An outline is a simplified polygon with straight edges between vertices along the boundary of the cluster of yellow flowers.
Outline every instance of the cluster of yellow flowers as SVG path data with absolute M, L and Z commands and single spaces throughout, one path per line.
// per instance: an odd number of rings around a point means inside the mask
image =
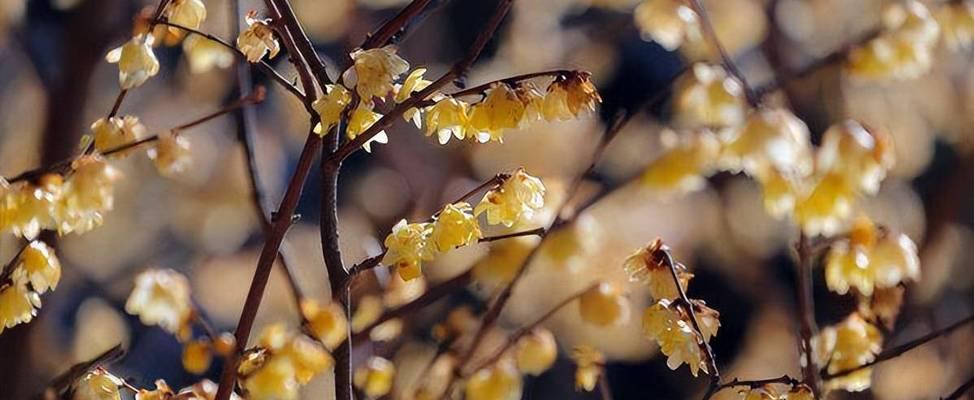
M 625 261 L 624 269 L 630 274 L 631 280 L 645 284 L 656 302 L 645 310 L 642 321 L 645 332 L 658 343 L 662 352 L 668 356 L 667 365 L 672 369 L 677 369 L 681 364 L 686 363 L 695 377 L 700 370 L 709 372 L 702 348 L 716 335 L 720 325 L 718 312 L 710 308 L 701 300 L 690 300 L 691 304 L 684 304 L 673 276 L 674 272 L 684 291 L 692 276 L 683 265 L 672 260 L 668 253 L 669 249 L 660 239 L 656 239 L 647 246 L 639 250 Z M 688 307 L 692 307 L 700 332 L 696 331 Z
M 385 240 L 387 251 L 382 262 L 396 268 L 400 276 L 405 280 L 415 279 L 421 275 L 421 263 L 430 260 L 437 254 L 475 243 L 483 236 L 477 216 L 486 212 L 488 224 L 511 226 L 523 219 L 527 219 L 543 206 L 545 188 L 541 180 L 526 173 L 523 168 L 519 168 L 501 183 L 487 192 L 475 209 L 470 204 L 463 202 L 448 204 L 434 216 L 433 222 L 409 223 L 404 219 L 397 223 Z
M 73 232 L 83 233 L 95 228 L 102 223 L 104 213 L 112 209 L 114 200 L 114 184 L 120 177 L 120 173 L 112 167 L 98 154 L 78 158 L 71 164 L 72 172 L 66 176 L 55 173 L 49 173 L 39 178 L 36 183 L 27 182 L 12 186 L 0 180 L 0 231 L 9 232 L 27 239 L 33 239 L 44 229 L 57 230 L 61 235 Z
M 769 384 L 761 387 L 753 388 L 739 392 L 743 400 L 812 400 L 815 398 L 810 388 L 804 385 L 791 386 L 782 389 L 776 385 Z
M 874 360 L 876 355 L 881 350 L 883 338 L 880 330 L 857 313 L 853 313 L 839 324 L 822 329 L 813 341 L 813 348 L 816 364 L 827 367 L 827 373 L 834 374 L 858 367 Z M 826 389 L 840 389 L 848 391 L 861 391 L 870 387 L 872 368 L 864 368 L 851 373 L 829 379 L 826 383 Z
M 95 150 L 104 154 L 109 154 L 113 157 L 123 157 L 136 152 L 134 148 L 118 150 L 147 137 L 147 129 L 136 116 L 126 115 L 119 117 L 101 118 L 92 123 L 90 128 Z M 192 162 L 190 143 L 175 130 L 171 130 L 159 134 L 155 141 L 154 145 L 146 150 L 146 154 L 152 161 L 161 175 L 170 177 L 175 176 L 187 170 Z
M 128 384 L 123 379 L 99 367 L 83 375 L 72 387 L 72 400 L 121 400 L 123 397 L 120 389 Z M 178 391 L 174 391 L 164 380 L 160 379 L 154 382 L 155 388 L 151 390 L 147 389 L 135 389 L 134 400 L 170 400 L 174 399 L 197 400 L 211 400 L 216 396 L 217 384 L 209 380 L 203 380 L 195 384 L 186 387 Z M 231 394 L 231 400 L 240 400 L 240 397 L 235 394 Z
M 699 16 L 685 1 L 677 0 L 643 0 L 636 8 L 634 12 L 634 19 L 643 36 L 644 40 L 653 40 L 668 50 L 672 51 L 677 49 L 686 42 L 702 40 L 702 36 Z
M 196 312 L 191 297 L 191 291 L 189 280 L 183 275 L 171 269 L 149 269 L 139 274 L 135 280 L 135 285 L 125 304 L 125 310 L 130 314 L 138 316 L 142 323 L 148 325 L 156 325 L 176 336 L 182 341 L 191 338 L 192 324 Z
M 943 4 L 937 12 L 935 16 L 940 25 L 943 37 L 948 47 L 954 50 L 964 50 L 969 49 L 974 41 L 974 1 L 968 0 L 963 0 L 959 1 L 954 1 Z
M 354 386 L 363 392 L 368 399 L 375 399 L 384 396 L 390 392 L 392 388 L 396 370 L 394 364 L 390 361 L 381 357 L 373 356 L 355 370 L 353 380 Z
M 264 328 L 260 338 L 258 349 L 245 354 L 238 368 L 238 372 L 241 377 L 242 387 L 246 390 L 247 398 L 255 400 L 284 400 L 297 398 L 300 387 L 322 372 L 333 367 L 334 360 L 322 344 L 304 335 L 289 331 L 283 324 L 275 324 Z
M 892 3 L 884 10 L 882 17 L 883 29 L 879 36 L 851 51 L 846 68 L 851 77 L 865 79 L 912 79 L 920 76 L 929 71 L 933 63 L 933 55 L 940 32 L 940 26 L 925 5 L 915 0 Z
M 523 380 L 514 360 L 509 357 L 503 357 L 495 363 L 476 372 L 467 379 L 465 387 L 465 398 L 471 400 L 516 400 L 522 397 Z
M 826 282 L 830 289 L 840 294 L 846 294 L 853 287 L 861 294 L 868 297 L 874 293 L 874 289 L 887 289 L 892 288 L 908 280 L 917 280 L 920 274 L 919 259 L 916 246 L 912 240 L 904 234 L 890 232 L 884 229 L 878 229 L 868 217 L 858 217 L 848 237 L 833 244 L 828 254 L 825 269 Z
M 61 273 L 61 265 L 51 248 L 41 241 L 31 241 L 8 267 L 12 270 L 0 271 L 0 318 L 0 334 L 6 329 L 32 320 L 41 304 L 40 295 L 49 290 L 54 290 L 60 281 Z

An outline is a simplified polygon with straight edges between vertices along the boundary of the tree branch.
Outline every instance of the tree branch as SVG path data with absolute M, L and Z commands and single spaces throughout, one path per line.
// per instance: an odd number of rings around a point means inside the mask
M 798 257 L 796 276 L 796 282 L 798 293 L 800 346 L 799 345 L 800 355 L 804 359 L 803 372 L 803 383 L 809 386 L 816 398 L 820 393 L 820 383 L 813 355 L 812 340 L 817 331 L 814 316 L 814 306 L 812 272 L 814 255 L 812 252 L 810 240 L 801 230 L 796 248 Z

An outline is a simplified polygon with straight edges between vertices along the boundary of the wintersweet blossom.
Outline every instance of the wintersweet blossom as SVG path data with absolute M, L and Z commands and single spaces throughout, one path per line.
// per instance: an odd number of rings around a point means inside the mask
M 174 131 L 168 131 L 160 134 L 157 143 L 152 147 L 147 150 L 147 155 L 153 162 L 157 170 L 161 175 L 169 177 L 175 176 L 188 170 L 192 163 L 192 159 L 190 143 L 188 140 Z
M 25 282 L 29 282 L 34 291 L 38 293 L 43 293 L 49 290 L 54 290 L 58 285 L 62 272 L 60 262 L 54 253 L 53 249 L 43 242 L 39 241 L 32 241 L 24 248 L 19 257 L 19 261 L 13 274 L 15 281 L 21 278 Z
M 62 233 L 76 232 L 83 233 L 101 225 L 105 213 L 113 209 L 114 205 L 114 185 L 121 177 L 121 173 L 96 154 L 77 158 L 72 164 L 74 172 L 64 185 L 63 194 L 59 199 L 58 222 L 58 230 Z
M 492 141 L 503 142 L 503 131 L 518 128 L 522 123 L 527 108 L 521 99 L 509 85 L 499 83 L 491 86 L 486 92 L 484 100 L 474 105 L 470 112 L 469 126 L 475 133 L 476 140 L 481 143 Z
M 684 2 L 677 0 L 643 0 L 636 8 L 634 12 L 634 18 L 637 26 L 640 30 L 644 40 L 651 40 L 656 42 L 666 49 L 672 51 L 677 49 L 688 40 L 700 40 L 702 35 L 698 15 Z
M 598 383 L 606 361 L 605 357 L 602 353 L 590 346 L 586 345 L 580 345 L 573 348 L 571 356 L 576 365 L 575 384 L 576 390 L 592 391 Z
M 840 240 L 831 247 L 826 259 L 825 274 L 828 287 L 839 294 L 846 294 L 852 286 L 865 296 L 871 296 L 875 289 L 889 289 L 907 280 L 915 280 L 919 278 L 920 271 L 916 245 L 906 235 L 887 231 L 879 232 L 873 223 L 868 218 L 860 217 L 856 222 L 847 240 Z
M 365 394 L 367 398 L 374 399 L 384 396 L 390 392 L 392 388 L 396 370 L 394 364 L 390 361 L 381 357 L 373 356 L 355 370 L 353 378 L 354 385 Z
M 679 125 L 690 128 L 720 128 L 737 126 L 744 121 L 747 108 L 747 104 L 742 83 L 732 76 L 721 66 L 695 63 L 689 72 L 680 76 L 675 85 L 674 92 L 674 118 Z
M 476 372 L 467 379 L 465 390 L 465 398 L 469 400 L 519 400 L 522 395 L 522 378 L 513 361 L 509 358 L 505 357 L 495 363 Z
M 532 237 L 516 237 L 492 243 L 489 254 L 475 264 L 472 271 L 473 277 L 476 282 L 490 286 L 499 286 L 510 282 L 523 265 L 524 260 L 538 243 L 538 238 Z
M 580 315 L 584 321 L 599 326 L 609 326 L 625 324 L 628 320 L 630 315 L 630 307 L 628 299 L 622 289 L 617 286 L 607 282 L 601 282 L 585 292 L 580 296 L 578 302 Z
M 419 277 L 421 273 L 420 267 L 422 262 L 433 258 L 433 251 L 428 241 L 433 228 L 431 223 L 408 223 L 403 218 L 394 226 L 391 233 L 387 236 L 384 243 L 387 251 L 381 263 L 396 267 L 400 276 L 407 281 Z
M 321 344 L 303 335 L 293 333 L 279 323 L 265 327 L 259 340 L 262 350 L 242 362 L 237 371 L 243 376 L 242 385 L 253 400 L 282 400 L 297 399 L 299 387 L 310 382 L 312 378 L 333 367 L 334 360 Z
M 523 373 L 538 376 L 548 370 L 555 362 L 557 358 L 558 350 L 554 335 L 549 330 L 542 328 L 536 328 L 520 338 L 515 345 L 515 356 L 518 369 Z
M 103 118 L 96 120 L 90 127 L 91 132 L 94 139 L 94 145 L 96 150 L 103 153 L 108 151 L 133 142 L 146 136 L 147 130 L 136 116 L 127 115 L 122 117 L 112 117 L 107 119 Z M 133 151 L 129 150 L 119 153 L 115 153 L 120 156 Z
M 884 9 L 882 17 L 883 29 L 879 36 L 856 48 L 849 55 L 846 65 L 847 72 L 854 78 L 871 80 L 894 79 L 914 79 L 928 72 L 933 64 L 933 54 L 940 31 L 938 23 L 923 4 L 915 0 L 911 0 L 891 4 Z
M 962 1 L 955 1 L 940 5 L 936 14 L 936 18 L 941 28 L 944 40 L 951 50 L 964 50 L 969 49 L 974 41 L 974 1 L 970 0 L 964 0 Z
M 119 379 L 105 372 L 97 370 L 87 373 L 79 380 L 74 384 L 72 400 L 121 400 L 121 395 L 119 388 L 121 384 Z
M 715 135 L 708 130 L 692 131 L 679 134 L 667 129 L 661 134 L 664 146 L 668 148 L 663 154 L 648 165 L 641 176 L 640 181 L 645 187 L 667 193 L 689 192 L 703 188 L 706 182 L 705 177 L 715 171 L 720 150 L 720 143 Z
M 178 272 L 168 269 L 150 269 L 139 274 L 135 280 L 135 286 L 128 298 L 125 305 L 125 310 L 130 314 L 138 316 L 143 324 L 150 325 L 157 325 L 173 334 L 182 335 L 193 313 L 189 282 L 187 278 Z
M 135 394 L 135 400 L 168 400 L 177 396 L 164 380 L 160 379 L 155 381 L 155 390 L 141 389 Z
M 461 140 L 466 137 L 470 117 L 469 115 L 470 105 L 467 103 L 452 97 L 444 97 L 425 109 L 424 116 L 425 114 L 426 135 L 429 136 L 435 133 L 440 144 L 445 144 L 450 140 L 451 136 Z
M 140 86 L 150 78 L 158 73 L 160 65 L 152 50 L 152 36 L 138 35 L 125 44 L 110 51 L 106 56 L 106 62 L 119 64 L 119 80 L 121 88 L 127 90 Z
M 313 102 L 312 106 L 319 115 L 321 121 L 314 127 L 314 132 L 321 136 L 325 135 L 332 127 L 338 124 L 346 107 L 351 103 L 352 99 L 351 92 L 341 85 L 332 84 L 324 86 L 325 95 Z
M 202 22 L 206 19 L 207 11 L 202 0 L 172 0 L 168 5 L 165 12 L 168 21 L 174 24 L 194 29 L 199 28 Z M 185 33 L 183 29 L 175 27 L 169 27 L 169 30 L 172 34 L 181 35 Z
M 680 297 L 680 293 L 675 284 L 665 253 L 669 249 L 659 238 L 638 250 L 624 261 L 623 268 L 633 282 L 638 282 L 647 286 L 653 299 L 659 300 L 664 299 L 673 300 Z M 694 275 L 687 271 L 686 266 L 681 263 L 676 263 L 674 267 L 681 286 L 685 292 L 690 281 Z
M 337 303 L 331 302 L 323 306 L 316 301 L 311 299 L 304 299 L 300 305 L 301 311 L 308 322 L 308 328 L 314 336 L 324 344 L 327 349 L 334 349 L 342 343 L 347 336 L 348 321 L 346 317 L 343 307 Z
M 211 347 L 208 341 L 202 340 L 194 340 L 185 344 L 182 357 L 182 364 L 184 369 L 188 372 L 198 375 L 205 373 L 209 368 L 212 360 Z
M 813 344 L 819 365 L 825 365 L 828 373 L 836 373 L 858 367 L 874 360 L 882 345 L 882 335 L 878 328 L 866 321 L 858 313 L 853 313 L 839 324 L 822 329 L 814 339 Z M 871 378 L 872 368 L 864 368 L 855 372 L 831 379 L 826 382 L 826 387 L 830 389 L 840 389 L 854 392 L 868 389 L 871 385 Z
M 430 243 L 435 246 L 436 251 L 443 252 L 468 245 L 477 242 L 482 236 L 478 220 L 473 214 L 472 206 L 465 202 L 446 205 L 436 216 L 430 236 Z
M 232 51 L 221 44 L 207 38 L 196 35 L 191 35 L 183 41 L 183 52 L 188 62 L 190 71 L 194 74 L 199 74 L 207 72 L 215 68 L 225 69 L 230 67 L 233 63 L 235 55 Z
M 497 188 L 490 189 L 473 211 L 476 216 L 486 212 L 488 223 L 493 225 L 500 224 L 510 227 L 523 220 L 529 219 L 544 206 L 544 200 L 545 188 L 541 180 L 526 173 L 523 168 L 519 168 Z
M 759 177 L 765 176 L 773 168 L 777 173 L 789 176 L 805 177 L 812 172 L 813 160 L 809 130 L 805 123 L 788 110 L 781 108 L 759 108 L 748 115 L 743 125 L 734 129 L 727 130 L 722 139 L 723 144 L 720 158 L 725 169 L 742 170 L 752 176 Z
M 558 76 L 549 86 L 544 98 L 543 113 L 546 120 L 551 121 L 557 121 L 573 119 L 585 112 L 590 112 L 595 110 L 597 106 L 602 100 L 595 86 L 591 81 L 591 73 L 576 70 L 566 74 Z
M 269 25 L 269 20 L 258 19 L 254 13 L 249 13 L 246 17 L 247 29 L 240 33 L 236 41 L 236 46 L 246 57 L 250 63 L 257 63 L 266 55 L 270 58 L 274 58 L 280 50 L 280 45 L 275 37 L 273 29 Z
M 20 282 L 13 282 L 0 285 L 0 334 L 7 328 L 11 328 L 22 323 L 28 323 L 37 315 L 37 308 L 41 307 L 40 295 L 28 289 L 25 282 Z
M 394 80 L 409 70 L 409 63 L 397 55 L 397 48 L 392 45 L 365 50 L 360 49 L 352 52 L 350 56 L 354 65 L 343 73 L 344 82 L 355 87 L 364 102 L 371 102 L 374 97 L 384 98 L 394 90 Z
M 352 112 L 348 122 L 348 126 L 345 133 L 351 141 L 366 131 L 383 117 L 382 115 L 373 111 L 368 105 L 360 103 L 358 107 Z M 361 146 L 368 152 L 371 152 L 371 143 L 380 143 L 384 144 L 388 143 L 388 137 L 385 131 L 379 131 Z
M 709 372 L 702 353 L 700 339 L 691 324 L 684 315 L 684 311 L 668 300 L 663 299 L 644 311 L 642 324 L 647 336 L 655 340 L 660 347 L 661 352 L 668 356 L 667 363 L 668 367 L 674 370 L 683 364 L 687 364 L 693 376 L 697 376 L 699 371 Z

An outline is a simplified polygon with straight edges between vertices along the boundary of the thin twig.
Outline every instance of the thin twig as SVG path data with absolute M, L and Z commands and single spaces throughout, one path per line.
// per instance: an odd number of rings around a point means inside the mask
M 382 47 L 389 43 L 392 39 L 405 29 L 406 25 L 422 12 L 432 0 L 413 0 L 394 17 L 385 23 L 365 40 L 361 47 L 363 49 L 368 49 Z
M 505 84 L 512 85 L 516 83 L 541 77 L 554 77 L 561 76 L 573 73 L 576 71 L 561 69 L 555 69 L 557 70 L 552 70 L 529 73 L 510 77 L 493 81 L 469 88 L 465 89 L 449 94 L 452 97 L 460 97 L 470 95 L 482 94 L 488 89 L 497 84 Z
M 759 98 L 755 96 L 755 93 L 749 84 L 745 76 L 735 63 L 720 41 L 707 11 L 700 0 L 689 0 L 692 9 L 698 14 L 704 33 L 708 38 L 711 44 L 717 51 L 721 59 L 724 66 L 734 77 L 740 81 L 744 89 L 745 95 L 748 101 L 752 106 L 756 106 L 759 102 Z
M 796 276 L 796 280 L 799 311 L 799 335 L 801 339 L 799 349 L 800 355 L 803 359 L 803 381 L 812 391 L 816 397 L 820 394 L 820 383 L 813 355 L 812 340 L 817 331 L 815 322 L 812 273 L 814 255 L 811 248 L 810 240 L 801 230 L 796 248 L 798 258 Z
M 965 382 L 954 391 L 946 397 L 944 397 L 940 400 L 958 400 L 967 392 L 974 387 L 974 375 Z
M 102 353 L 90 360 L 76 364 L 63 373 L 54 378 L 51 382 L 45 389 L 45 393 L 53 393 L 58 396 L 75 382 L 91 370 L 116 361 L 124 357 L 125 351 L 120 343 Z M 49 398 L 42 393 L 34 397 L 40 399 Z
M 719 385 L 712 391 L 708 391 L 702 400 L 707 400 L 717 393 L 726 389 L 734 387 L 747 387 L 753 389 L 760 388 L 766 385 L 773 384 L 783 384 L 795 386 L 801 383 L 798 379 L 786 375 L 780 376 L 782 377 L 754 380 L 741 380 L 737 378 L 725 383 Z

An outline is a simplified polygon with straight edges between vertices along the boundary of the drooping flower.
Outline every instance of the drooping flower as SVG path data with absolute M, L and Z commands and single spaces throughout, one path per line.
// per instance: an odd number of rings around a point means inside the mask
M 283 400 L 296 399 L 300 386 L 308 383 L 313 378 L 333 366 L 334 361 L 321 344 L 304 335 L 296 334 L 290 331 L 281 324 L 274 324 L 264 328 L 259 341 L 262 349 L 244 360 L 237 371 L 243 376 L 242 385 L 247 391 L 250 399 L 261 400 Z
M 699 371 L 708 372 L 701 348 L 701 339 L 685 316 L 683 311 L 669 300 L 663 299 L 647 309 L 643 316 L 643 327 L 647 335 L 656 341 L 663 353 L 668 356 L 667 365 L 674 370 L 684 363 L 688 365 L 693 376 L 697 376 Z
M 233 65 L 234 55 L 232 51 L 221 44 L 212 40 L 196 35 L 191 35 L 183 41 L 183 52 L 189 64 L 190 73 L 199 74 L 207 72 L 215 68 L 225 69 Z
M 427 88 L 432 82 L 425 79 L 423 75 L 427 71 L 426 68 L 415 68 L 406 78 L 401 85 L 398 84 L 394 85 L 395 94 L 394 99 L 396 103 L 401 103 L 407 100 L 413 93 L 421 91 Z M 403 119 L 408 122 L 412 122 L 418 129 L 422 129 L 422 114 L 420 110 L 416 108 L 410 108 L 403 113 Z
M 817 152 L 816 169 L 820 172 L 830 172 L 842 175 L 850 184 L 868 194 L 875 194 L 887 172 L 893 166 L 894 160 L 891 138 L 882 131 L 867 127 L 856 121 L 848 120 L 842 123 L 832 126 L 823 136 L 822 144 Z
M 182 363 L 183 367 L 186 371 L 196 375 L 204 374 L 209 369 L 212 359 L 211 350 L 211 346 L 209 342 L 204 340 L 194 340 L 187 343 L 184 347 L 182 358 Z
M 470 105 L 467 103 L 452 97 L 444 97 L 436 102 L 425 110 L 425 115 L 426 135 L 429 136 L 436 133 L 439 144 L 446 144 L 452 136 L 460 140 L 466 137 L 466 130 L 469 123 L 469 113 Z
M 207 13 L 205 6 L 202 0 L 172 0 L 168 5 L 165 12 L 168 21 L 174 24 L 193 29 L 198 29 L 206 17 Z M 185 33 L 183 29 L 175 27 L 169 27 L 169 30 L 172 34 L 181 35 Z
M 545 188 L 541 180 L 526 173 L 523 168 L 518 168 L 513 174 L 497 187 L 488 191 L 474 211 L 475 216 L 486 212 L 488 223 L 493 225 L 500 224 L 510 227 L 522 220 L 530 219 L 534 214 L 544 206 L 544 200 Z
M 630 276 L 630 281 L 642 283 L 647 286 L 653 299 L 659 300 L 664 299 L 673 300 L 680 297 L 680 293 L 675 284 L 672 273 L 668 264 L 669 260 L 665 253 L 669 249 L 660 239 L 656 239 L 646 246 L 641 248 L 626 259 L 623 265 L 624 270 Z M 681 286 L 685 292 L 689 281 L 693 278 L 693 274 L 687 271 L 686 265 L 674 261 L 674 267 Z
M 637 26 L 640 30 L 644 40 L 651 40 L 656 42 L 666 49 L 672 51 L 678 49 L 685 41 L 702 38 L 698 15 L 686 3 L 676 0 L 643 0 L 634 12 L 634 18 Z
M 135 400 L 169 400 L 177 396 L 164 380 L 160 379 L 155 381 L 155 390 L 141 389 L 135 394 Z
M 120 383 L 118 379 L 105 372 L 96 370 L 91 372 L 86 373 L 79 381 L 74 384 L 74 389 L 73 400 L 121 400 L 121 395 L 119 389 Z
M 728 135 L 722 138 L 721 161 L 725 168 L 744 171 L 753 177 L 763 177 L 773 169 L 777 173 L 789 176 L 805 177 L 812 172 L 813 162 L 810 137 L 807 125 L 785 108 L 760 108 L 750 113 L 742 126 L 727 131 Z
M 351 103 L 352 99 L 351 92 L 347 90 L 344 86 L 333 84 L 324 86 L 325 95 L 313 102 L 312 106 L 320 117 L 320 123 L 314 128 L 314 132 L 321 136 L 325 135 L 331 128 L 339 122 L 346 107 Z
M 114 207 L 114 185 L 121 177 L 121 173 L 96 154 L 77 158 L 72 165 L 74 172 L 64 186 L 63 194 L 59 200 L 59 222 L 58 229 L 62 234 L 71 232 L 84 233 L 101 225 L 105 213 Z
M 747 108 L 747 104 L 742 83 L 732 76 L 721 66 L 698 63 L 693 65 L 690 71 L 679 78 L 676 83 L 674 101 L 674 107 L 675 119 L 680 126 L 691 128 L 720 128 L 737 126 L 744 121 Z
M 949 48 L 956 51 L 969 49 L 974 41 L 974 3 L 970 0 L 962 0 L 939 5 L 936 18 L 941 28 L 944 39 Z
M 140 86 L 150 78 L 158 73 L 160 65 L 152 50 L 152 36 L 137 35 L 128 42 L 120 47 L 111 50 L 106 56 L 106 60 L 110 63 L 115 63 L 119 64 L 119 80 L 121 88 L 127 90 Z
M 479 224 L 471 206 L 465 202 L 448 204 L 439 212 L 435 219 L 430 236 L 431 243 L 435 246 L 436 251 L 443 252 L 476 243 L 482 236 Z
M 522 395 L 522 378 L 511 358 L 503 358 L 497 362 L 476 372 L 467 380 L 465 390 L 465 398 L 469 400 L 519 400 Z
M 393 46 L 385 46 L 366 50 L 355 50 L 350 56 L 354 63 L 343 75 L 345 83 L 354 86 L 364 102 L 371 102 L 374 97 L 384 98 L 394 90 L 393 81 L 409 70 L 409 63 L 397 55 L 397 48 Z
M 419 277 L 421 273 L 421 263 L 433 258 L 433 252 L 428 242 L 432 229 L 432 224 L 426 223 L 407 223 L 404 218 L 394 226 L 391 233 L 387 236 L 384 243 L 387 251 L 381 263 L 396 267 L 400 276 L 407 281 Z
M 542 328 L 536 328 L 519 339 L 515 346 L 515 356 L 518 369 L 523 373 L 538 376 L 548 370 L 555 362 L 557 358 L 558 350 L 554 335 L 549 330 Z
M 22 323 L 28 323 L 36 316 L 37 310 L 41 305 L 40 296 L 26 287 L 26 282 L 13 282 L 0 289 L 0 334 L 7 328 L 11 328 Z
M 308 322 L 308 328 L 314 335 L 320 341 L 329 349 L 334 349 L 344 341 L 347 336 L 348 322 L 343 309 L 339 304 L 332 302 L 322 306 L 317 302 L 311 299 L 306 299 L 301 302 L 301 311 Z
M 180 335 L 185 329 L 194 311 L 190 297 L 190 288 L 188 279 L 178 272 L 168 269 L 150 269 L 139 274 L 136 278 L 134 288 L 125 304 L 125 310 L 130 314 L 139 316 L 142 323 L 148 325 L 157 325 L 173 334 Z
M 893 3 L 885 8 L 882 16 L 883 30 L 879 36 L 852 50 L 847 60 L 846 69 L 853 78 L 874 80 L 891 79 L 913 79 L 922 75 L 929 71 L 933 64 L 933 54 L 940 29 L 936 21 L 925 6 L 917 0 Z
M 275 37 L 273 29 L 269 25 L 269 20 L 257 19 L 255 13 L 251 12 L 246 17 L 248 28 L 242 32 L 240 34 L 236 41 L 236 46 L 246 57 L 250 63 L 257 63 L 266 55 L 270 58 L 274 58 L 280 50 L 280 45 Z
M 594 111 L 602 100 L 597 90 L 592 82 L 590 73 L 581 71 L 573 71 L 566 74 L 558 76 L 549 86 L 544 99 L 543 113 L 546 120 L 555 121 L 574 119 L 584 112 Z
M 168 131 L 160 134 L 156 145 L 147 150 L 147 155 L 154 163 L 157 170 L 161 175 L 171 177 L 186 171 L 192 164 L 191 150 L 189 141 L 174 131 Z
M 99 152 L 103 153 L 133 142 L 146 136 L 147 131 L 145 127 L 136 116 L 127 115 L 122 117 L 112 117 L 108 119 L 103 118 L 99 119 L 92 124 L 90 128 L 93 136 L 95 149 Z M 123 155 L 132 151 L 130 150 L 114 154 Z
M 503 142 L 503 131 L 518 128 L 522 123 L 527 108 L 513 89 L 508 85 L 502 83 L 494 85 L 487 89 L 485 99 L 473 106 L 470 112 L 469 126 L 475 133 L 476 140 L 481 143 L 492 141 Z
M 381 397 L 387 394 L 391 391 L 396 371 L 394 364 L 390 361 L 381 357 L 374 356 L 369 358 L 366 362 L 355 370 L 353 380 L 355 387 L 362 391 L 368 398 L 372 399 Z
M 384 116 L 375 112 L 365 104 L 360 103 L 358 107 L 353 111 L 349 119 L 346 135 L 350 140 L 354 139 L 367 130 Z M 371 152 L 371 143 L 388 143 L 388 137 L 385 131 L 380 131 L 363 144 L 362 146 L 367 152 Z
M 840 294 L 846 294 L 852 286 L 865 296 L 871 296 L 876 288 L 889 289 L 907 280 L 915 280 L 919 277 L 920 271 L 916 245 L 904 234 L 885 232 L 880 232 L 868 218 L 862 217 L 855 222 L 848 240 L 841 240 L 834 244 L 827 255 L 825 270 L 826 281 L 829 288 Z
M 33 290 L 39 293 L 43 293 L 49 290 L 54 290 L 59 282 L 62 270 L 60 262 L 54 253 L 53 249 L 43 242 L 39 241 L 31 241 L 24 249 L 20 255 L 18 264 L 14 273 L 16 281 L 18 276 L 22 276 L 24 281 L 30 283 Z
M 664 144 L 668 148 L 663 154 L 648 165 L 641 176 L 640 181 L 646 187 L 665 192 L 689 192 L 703 188 L 706 182 L 705 177 L 711 174 L 717 167 L 717 160 L 720 150 L 720 144 L 715 135 L 707 130 L 696 131 L 678 135 L 672 131 L 666 129 L 662 134 Z
M 580 296 L 578 301 L 580 314 L 583 320 L 589 323 L 599 326 L 610 326 L 623 324 L 629 320 L 630 308 L 629 302 L 622 290 L 617 286 L 607 282 L 601 282 L 585 292 Z
M 876 327 L 865 321 L 858 313 L 853 313 L 838 325 L 826 327 L 814 338 L 813 345 L 820 365 L 825 365 L 828 373 L 833 374 L 860 366 L 874 360 L 882 345 L 882 335 Z M 826 382 L 826 387 L 830 389 L 840 389 L 853 392 L 865 390 L 870 387 L 872 368 L 864 368 L 855 372 L 831 379 Z
M 57 224 L 55 217 L 60 215 L 61 211 L 60 201 L 63 194 L 63 177 L 57 174 L 47 174 L 41 177 L 37 185 L 29 183 L 23 184 L 18 187 L 7 188 L 1 191 L 0 204 L 0 218 L 0 227 L 28 240 L 35 239 L 42 229 L 55 229 Z
M 572 350 L 571 357 L 577 366 L 575 377 L 575 389 L 578 390 L 592 391 L 598 383 L 606 361 L 605 357 L 602 353 L 590 346 L 586 345 L 579 345 Z

